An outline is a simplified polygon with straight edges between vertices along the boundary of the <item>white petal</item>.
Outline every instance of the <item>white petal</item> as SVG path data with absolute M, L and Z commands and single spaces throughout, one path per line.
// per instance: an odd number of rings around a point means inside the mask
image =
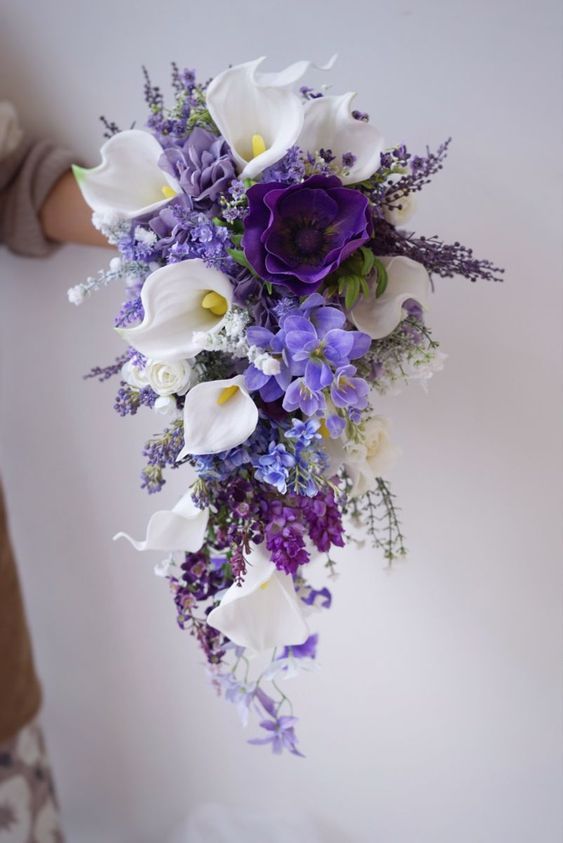
M 352 116 L 352 104 L 356 93 L 347 93 L 340 96 L 325 96 L 306 102 L 304 126 L 297 144 L 305 150 L 313 153 L 321 149 L 330 149 L 340 163 L 343 154 L 352 152 L 356 157 L 356 161 L 342 181 L 346 184 L 353 184 L 368 178 L 380 167 L 380 155 L 383 150 L 383 137 L 377 128 L 369 123 L 357 120 Z
M 154 137 L 147 132 L 138 130 L 127 130 L 111 137 L 101 148 L 102 164 L 92 169 L 85 169 L 74 166 L 73 170 L 84 199 L 94 211 L 101 214 L 114 213 L 129 218 L 141 215 L 163 205 L 171 199 L 163 194 L 163 187 L 170 187 L 176 192 L 180 192 L 179 184 L 158 166 L 158 161 L 163 152 L 162 147 Z
M 258 421 L 258 410 L 245 385 L 244 377 L 240 375 L 229 379 L 204 382 L 193 387 L 186 396 L 184 408 L 184 421 L 185 441 L 184 446 L 177 459 L 180 460 L 189 455 L 213 454 L 228 450 L 245 442 L 254 431 Z M 222 404 L 220 400 L 226 391 L 236 387 L 236 391 Z
M 292 88 L 312 64 L 308 61 L 297 62 L 278 73 L 263 73 L 258 70 L 265 57 L 256 60 L 227 69 L 212 80 L 206 92 L 207 107 L 214 121 L 229 144 L 241 172 L 241 177 L 254 178 L 266 168 L 282 158 L 290 147 L 295 144 L 303 126 L 304 113 L 302 100 Z M 253 157 L 252 150 L 252 137 L 257 134 L 262 137 L 266 146 L 265 151 Z M 330 69 L 334 60 L 321 69 Z
M 367 333 L 374 339 L 380 339 L 387 336 L 397 327 L 404 317 L 403 304 L 410 299 L 416 300 L 424 309 L 428 309 L 431 286 L 428 273 L 423 265 L 403 256 L 379 258 L 387 269 L 388 281 L 387 286 L 383 294 L 377 299 L 375 278 L 370 280 L 370 297 L 361 297 L 350 313 L 351 319 L 358 329 Z
M 193 501 L 191 491 L 188 491 L 170 511 L 158 511 L 152 515 L 148 523 L 145 540 L 139 541 L 132 539 L 128 534 L 121 532 L 115 535 L 114 540 L 125 538 L 139 551 L 152 550 L 197 552 L 202 546 L 207 528 L 209 513 L 208 509 L 200 510 Z
M 158 269 L 147 278 L 141 292 L 141 299 L 144 310 L 144 318 L 141 324 L 132 328 L 122 328 L 116 329 L 122 338 L 147 357 L 161 361 L 176 360 L 195 356 L 201 348 L 193 336 L 198 332 L 205 334 L 219 330 L 223 324 L 224 316 L 216 316 L 209 310 L 202 307 L 202 300 L 209 291 L 216 292 L 225 298 L 229 307 L 232 300 L 232 286 L 228 278 L 217 270 L 206 266 L 200 258 L 167 265 Z
M 310 634 L 302 611 L 299 599 L 296 595 L 291 576 L 277 570 L 269 558 L 268 552 L 263 544 L 254 548 L 249 556 L 246 575 L 242 586 L 231 585 L 218 606 L 207 616 L 209 625 L 220 631 L 236 644 L 258 652 L 278 646 L 303 644 Z

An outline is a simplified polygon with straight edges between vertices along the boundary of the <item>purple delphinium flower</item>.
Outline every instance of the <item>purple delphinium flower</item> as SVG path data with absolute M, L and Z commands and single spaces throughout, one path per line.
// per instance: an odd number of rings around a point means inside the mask
M 357 371 L 355 367 L 351 365 L 346 365 L 336 370 L 331 387 L 331 397 L 335 406 L 339 408 L 353 407 L 356 409 L 365 409 L 368 403 L 369 384 L 362 378 L 354 377 Z M 334 430 L 341 425 L 334 422 L 332 417 L 331 422 Z M 329 425 L 329 432 L 333 432 Z
M 300 592 L 300 599 L 307 605 L 322 608 L 330 608 L 332 601 L 332 595 L 328 588 L 324 587 L 318 590 L 314 589 L 310 586 L 307 585 L 304 590 L 304 594 Z
M 283 401 L 283 408 L 288 412 L 294 412 L 298 409 L 306 415 L 311 416 L 324 413 L 326 406 L 325 398 L 321 390 L 313 390 L 308 386 L 303 378 L 299 377 L 291 383 L 286 392 Z
M 284 647 L 277 659 L 282 659 L 291 657 L 299 659 L 306 658 L 315 659 L 318 641 L 318 634 L 315 633 L 308 637 L 304 643 L 299 645 L 293 645 Z
M 333 490 L 328 488 L 313 498 L 305 498 L 303 504 L 304 517 L 307 523 L 309 536 L 318 550 L 322 552 L 328 552 L 332 545 L 344 547 L 344 530 L 341 512 L 336 502 Z
M 247 742 L 254 745 L 262 745 L 271 744 L 274 754 L 281 754 L 283 749 L 287 749 L 292 754 L 301 757 L 305 757 L 297 748 L 297 740 L 294 729 L 295 724 L 298 722 L 298 718 L 291 716 L 281 716 L 271 720 L 264 720 L 260 722 L 260 726 L 268 733 L 268 737 L 251 739 Z
M 235 175 L 235 163 L 225 138 L 219 137 L 200 127 L 196 127 L 190 134 L 181 147 L 171 147 L 165 150 L 159 161 L 159 166 L 168 173 L 177 179 L 184 192 L 193 199 L 194 207 L 207 209 L 217 204 L 220 196 L 224 193 Z
M 305 547 L 304 535 L 304 527 L 300 520 L 301 512 L 297 500 L 297 509 L 278 500 L 274 500 L 269 503 L 266 515 L 267 525 L 265 531 L 266 548 L 270 551 L 272 560 L 278 569 L 290 574 L 295 573 L 299 566 L 309 563 L 309 555 Z
M 311 292 L 355 250 L 369 240 L 371 233 L 371 219 L 368 200 L 361 192 L 344 187 L 336 176 L 313 175 L 301 183 L 282 188 L 275 182 L 255 184 L 247 192 L 249 206 L 242 243 L 247 259 L 261 278 L 274 284 L 286 287 L 299 294 Z
M 306 315 L 290 315 L 283 321 L 283 342 L 294 373 L 303 376 L 307 386 L 314 391 L 330 386 L 334 378 L 333 369 L 339 369 L 348 365 L 350 361 L 364 355 L 370 347 L 371 339 L 365 332 L 344 329 L 346 315 L 337 307 L 319 306 L 308 311 Z
M 289 469 L 295 465 L 295 458 L 288 452 L 283 444 L 277 444 L 274 442 L 270 442 L 267 454 L 256 458 L 254 462 L 255 466 L 255 476 L 259 480 L 273 486 L 282 494 L 286 494 L 287 490 L 287 483 L 289 475 Z

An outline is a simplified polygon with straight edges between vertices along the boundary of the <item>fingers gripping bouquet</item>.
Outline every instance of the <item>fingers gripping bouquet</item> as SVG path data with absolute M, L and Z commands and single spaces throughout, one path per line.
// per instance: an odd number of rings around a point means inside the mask
M 115 408 L 122 417 L 147 406 L 164 417 L 165 430 L 146 444 L 142 485 L 150 493 L 161 491 L 165 469 L 192 466 L 198 477 L 172 509 L 154 512 L 142 541 L 123 535 L 138 551 L 160 551 L 169 555 L 156 569 L 169 582 L 180 626 L 195 635 L 207 658 L 213 683 L 237 708 L 245 724 L 251 711 L 259 715 L 263 736 L 250 741 L 299 755 L 292 706 L 277 682 L 314 667 L 317 644 L 312 615 L 331 606 L 331 592 L 322 578 L 323 565 L 333 574 L 332 547 L 344 547 L 352 525 L 362 525 L 389 562 L 404 554 L 403 539 L 386 474 L 396 455 L 387 420 L 377 414 L 377 396 L 412 380 L 425 382 L 443 362 L 426 322 L 432 275 L 496 279 L 500 271 L 457 243 L 451 245 L 400 230 L 413 213 L 415 195 L 442 166 L 449 142 L 422 156 L 412 156 L 404 146 L 386 148 L 379 130 L 354 105 L 354 94 L 330 95 L 299 85 L 311 64 L 301 61 L 278 73 L 265 73 L 260 60 L 229 68 L 205 85 L 197 83 L 193 72 L 173 68 L 174 106 L 169 110 L 146 74 L 146 98 L 151 111 L 145 130 L 120 131 L 109 122 L 99 167 L 74 171 L 97 226 L 120 251 L 108 270 L 68 291 L 75 304 L 114 279 L 125 280 L 126 298 L 114 324 L 128 348 L 113 365 L 93 369 L 89 377 L 121 376 Z

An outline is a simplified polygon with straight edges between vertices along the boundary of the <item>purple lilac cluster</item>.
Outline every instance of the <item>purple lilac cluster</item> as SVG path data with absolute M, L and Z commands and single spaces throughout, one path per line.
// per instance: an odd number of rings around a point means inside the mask
M 362 151 L 328 143 L 311 150 L 292 145 L 251 178 L 244 178 L 238 155 L 214 123 L 206 100 L 207 84 L 199 83 L 193 70 L 172 67 L 175 104 L 167 109 L 161 89 L 144 73 L 149 130 L 162 149 L 157 165 L 165 178 L 178 186 L 170 197 L 120 227 L 115 238 L 123 260 L 144 269 L 128 283 L 127 297 L 115 319 L 115 327 L 125 330 L 144 322 L 142 287 L 152 269 L 195 259 L 225 275 L 232 288 L 232 310 L 221 331 L 191 362 L 196 383 L 243 376 L 245 392 L 256 408 L 258 422 L 246 440 L 218 453 L 198 453 L 185 458 L 198 475 L 191 498 L 210 513 L 203 547 L 176 560 L 167 575 L 179 626 L 195 636 L 209 664 L 213 683 L 246 722 L 250 712 L 259 713 L 262 736 L 249 741 L 300 756 L 295 730 L 297 720 L 285 694 L 264 688 L 279 673 L 308 668 L 316 660 L 318 637 L 315 633 L 302 643 L 286 642 L 260 677 L 250 680 L 246 650 L 207 623 L 209 613 L 220 606 L 228 590 L 244 586 L 256 547 L 265 547 L 273 570 L 307 612 L 332 606 L 331 590 L 311 583 L 314 560 L 321 555 L 332 574 L 332 550 L 345 546 L 344 515 L 364 519 L 375 544 L 389 560 L 405 552 L 393 497 L 385 480 L 374 476 L 374 487 L 358 499 L 354 488 L 362 465 L 352 470 L 346 461 L 349 445 L 369 461 L 364 431 L 373 414 L 371 394 L 390 373 L 431 358 L 437 344 L 430 338 L 421 301 L 402 297 L 399 322 L 381 337 L 379 322 L 367 332 L 353 314 L 356 304 L 381 299 L 390 312 L 393 291 L 384 260 L 403 256 L 422 265 L 430 276 L 463 275 L 471 280 L 498 280 L 503 272 L 457 242 L 452 245 L 404 231 L 389 221 L 411 195 L 419 192 L 443 167 L 451 140 L 421 156 L 411 154 L 404 143 L 375 155 L 375 172 L 350 184 Z M 168 427 L 145 445 L 141 484 L 150 494 L 162 490 L 167 468 L 177 468 L 185 434 L 182 418 L 186 390 L 172 396 L 122 381 L 114 405 L 121 417 L 169 400 L 175 413 Z M 128 361 L 142 373 L 149 361 L 133 348 L 106 368 L 96 367 L 88 376 L 104 380 L 119 373 Z M 328 105 L 322 93 L 303 84 L 300 90 L 305 109 Z M 349 138 L 369 127 L 369 115 L 355 109 Z M 103 119 L 107 137 L 118 133 L 116 124 Z

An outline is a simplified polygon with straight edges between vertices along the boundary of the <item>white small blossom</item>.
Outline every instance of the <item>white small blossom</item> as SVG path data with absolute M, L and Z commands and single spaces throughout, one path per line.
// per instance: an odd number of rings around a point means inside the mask
M 137 226 L 134 232 L 134 236 L 136 241 L 148 246 L 152 245 L 157 241 L 157 236 L 155 232 L 146 229 L 141 226 Z
M 67 290 L 67 294 L 69 302 L 77 306 L 81 304 L 85 300 L 86 294 L 84 288 L 84 284 L 79 284 Z
M 281 370 L 281 362 L 270 354 L 255 346 L 250 346 L 248 350 L 248 359 L 257 369 L 265 374 L 270 376 L 279 374 Z

